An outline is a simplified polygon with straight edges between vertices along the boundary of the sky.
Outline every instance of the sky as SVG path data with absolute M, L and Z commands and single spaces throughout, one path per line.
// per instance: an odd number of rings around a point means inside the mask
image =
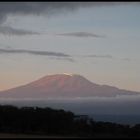
M 44 2 L 11 2 L 1 2 L 0 5 L 0 90 L 4 90 L 26 84 L 49 74 L 66 73 L 80 74 L 94 83 L 115 86 L 119 88 L 136 91 L 140 91 L 140 64 L 139 66 L 140 58 L 139 51 L 140 53 L 140 5 L 136 2 L 98 2 Z

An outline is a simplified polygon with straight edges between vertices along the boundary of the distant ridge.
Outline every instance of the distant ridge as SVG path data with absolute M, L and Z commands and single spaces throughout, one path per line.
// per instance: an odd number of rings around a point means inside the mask
M 114 87 L 106 85 L 101 85 L 93 83 L 82 76 L 77 74 L 71 74 L 66 73 L 62 74 L 48 75 L 30 83 L 25 85 L 14 88 L 4 91 L 0 92 L 0 97 L 3 98 L 47 98 L 51 97 L 55 98 L 62 97 L 69 97 L 73 98 L 78 97 L 96 97 L 94 96 L 103 97 L 112 97 L 120 95 L 140 95 L 140 92 L 136 92 L 132 91 L 124 90 Z

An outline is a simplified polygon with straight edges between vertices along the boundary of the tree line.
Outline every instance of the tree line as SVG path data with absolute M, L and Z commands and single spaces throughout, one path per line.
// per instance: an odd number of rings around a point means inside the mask
M 42 135 L 69 136 L 91 137 L 92 137 L 100 135 L 106 135 L 117 136 L 136 137 L 140 137 L 140 124 L 137 124 L 132 127 L 128 125 L 119 124 L 115 123 L 107 122 L 98 122 L 94 121 L 94 119 L 87 117 L 78 116 L 73 113 L 73 112 L 62 110 L 63 109 L 58 110 L 47 107 L 43 108 L 37 107 L 19 107 L 8 105 L 0 105 L 0 133 L 6 133 L 27 134 L 35 134 Z

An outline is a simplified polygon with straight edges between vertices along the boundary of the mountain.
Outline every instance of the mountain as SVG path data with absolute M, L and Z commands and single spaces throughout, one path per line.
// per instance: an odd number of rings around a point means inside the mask
M 1 91 L 0 93 L 0 97 L 3 98 L 47 98 L 70 97 L 96 97 L 94 96 L 103 97 L 113 97 L 119 95 L 134 95 L 139 94 L 140 96 L 140 92 L 136 92 L 119 89 L 118 88 L 106 85 L 100 85 L 93 83 L 82 76 L 81 75 L 73 74 L 56 74 L 54 75 L 48 75 L 35 81 L 28 84 L 4 91 Z

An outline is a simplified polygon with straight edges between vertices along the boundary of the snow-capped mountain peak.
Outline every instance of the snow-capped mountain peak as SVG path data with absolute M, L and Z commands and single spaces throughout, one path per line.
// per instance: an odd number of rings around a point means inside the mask
M 56 97 L 54 98 L 61 97 L 73 97 L 71 98 L 80 97 L 92 97 L 96 96 L 103 97 L 110 97 L 120 95 L 131 95 L 140 94 L 139 92 L 134 92 L 125 90 L 121 90 L 115 87 L 104 85 L 106 86 L 93 83 L 84 77 L 80 75 L 76 74 L 72 74 L 64 73 L 65 74 L 60 74 L 48 75 L 44 77 L 30 83 L 16 88 L 10 89 L 6 91 L 0 92 L 0 97 L 21 98 L 25 97 L 26 98 L 30 97 L 31 98 L 41 98 Z

